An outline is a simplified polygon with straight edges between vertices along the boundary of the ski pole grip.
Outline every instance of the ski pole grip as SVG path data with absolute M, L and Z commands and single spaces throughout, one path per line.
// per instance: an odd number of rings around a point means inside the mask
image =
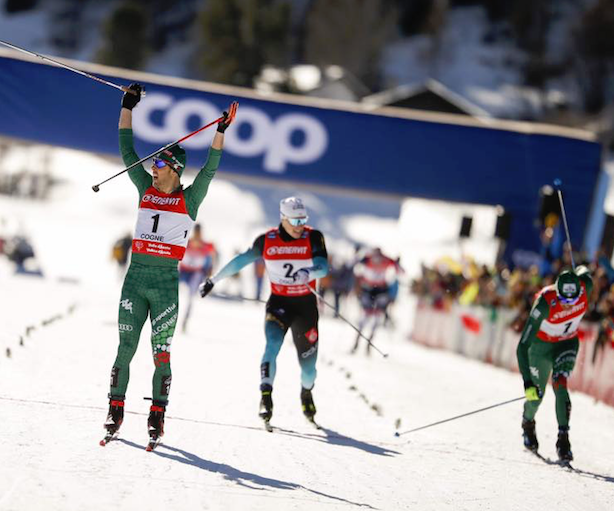
M 132 94 L 136 96 L 137 94 L 137 92 L 130 88 L 125 86 L 121 86 L 121 90 L 124 92 L 126 92 Z M 142 95 L 144 95 L 143 92 Z

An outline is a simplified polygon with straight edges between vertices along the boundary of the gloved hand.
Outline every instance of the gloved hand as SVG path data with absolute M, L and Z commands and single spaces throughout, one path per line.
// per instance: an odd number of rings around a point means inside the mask
M 223 118 L 218 124 L 217 131 L 223 134 L 230 125 L 234 120 L 237 110 L 238 106 L 238 102 L 233 101 L 229 107 L 228 111 L 223 112 Z
M 199 286 L 199 291 L 202 298 L 206 297 L 211 291 L 213 288 L 215 284 L 214 283 L 211 279 L 207 278 L 206 280 L 202 282 Z
M 295 284 L 306 284 L 311 280 L 309 270 L 303 268 L 296 271 L 293 275 L 293 279 Z
M 534 383 L 530 382 L 524 382 L 525 390 L 525 396 L 528 401 L 536 401 L 542 398 L 543 396 L 542 392 L 538 388 Z
M 141 99 L 141 95 L 143 88 L 140 84 L 136 83 L 132 83 L 128 88 L 136 92 L 136 95 L 129 92 L 125 92 L 122 98 L 121 107 L 129 109 L 127 110 L 132 110 Z

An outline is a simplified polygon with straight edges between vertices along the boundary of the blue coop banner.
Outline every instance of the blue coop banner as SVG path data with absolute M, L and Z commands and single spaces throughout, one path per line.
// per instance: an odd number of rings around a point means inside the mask
M 239 100 L 240 105 L 235 125 L 226 132 L 224 154 L 220 171 L 256 178 L 374 193 L 503 206 L 514 217 L 510 242 L 529 248 L 536 242 L 527 240 L 526 234 L 538 212 L 539 188 L 559 177 L 569 187 L 565 199 L 572 214 L 569 222 L 573 241 L 581 244 L 600 167 L 600 146 L 586 137 L 562 135 L 550 130 L 518 131 L 509 125 L 481 126 L 474 122 L 441 122 L 439 116 L 415 115 L 390 109 L 381 114 L 363 111 L 354 105 L 329 107 L 327 103 L 298 98 L 294 101 L 287 97 L 270 99 L 245 89 L 229 88 L 187 80 L 169 80 L 153 75 L 96 67 L 98 76 L 122 85 L 137 81 L 145 85 L 147 94 L 132 113 L 136 152 L 146 155 L 217 118 L 232 100 Z M 117 129 L 121 92 L 62 68 L 1 52 L 0 57 L 0 135 L 118 156 Z M 198 168 L 205 160 L 213 133 L 212 128 L 185 141 L 189 167 Z

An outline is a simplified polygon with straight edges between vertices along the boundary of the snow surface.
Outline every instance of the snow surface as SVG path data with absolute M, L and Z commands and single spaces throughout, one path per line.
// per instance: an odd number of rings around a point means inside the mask
M 524 510 L 528 508 L 566 510 L 611 510 L 614 503 L 614 409 L 574 393 L 571 437 L 578 473 L 545 464 L 522 449 L 520 431 L 521 401 L 399 437 L 393 432 L 409 430 L 523 395 L 520 376 L 445 352 L 430 350 L 407 342 L 414 305 L 405 288 L 392 316 L 397 328 L 381 331 L 373 342 L 390 356 L 348 355 L 355 335 L 349 326 L 325 313 L 320 324 L 320 351 L 314 396 L 323 430 L 315 430 L 301 417 L 299 371 L 292 340 L 287 339 L 279 357 L 274 396 L 276 433 L 264 432 L 257 415 L 260 358 L 264 347 L 263 304 L 209 299 L 195 301 L 189 331 L 174 335 L 173 384 L 163 444 L 153 453 L 145 453 L 147 409 L 153 370 L 146 325 L 133 363 L 121 439 L 103 448 L 98 445 L 107 408 L 108 377 L 117 349 L 116 321 L 121 277 L 110 261 L 111 241 L 132 229 L 136 215 L 136 192 L 126 177 L 109 182 L 95 195 L 89 186 L 117 170 L 117 165 L 90 155 L 62 150 L 52 152 L 53 176 L 66 179 L 47 202 L 0 197 L 0 215 L 8 226 L 19 226 L 32 237 L 45 278 L 14 275 L 8 262 L 0 258 L 0 305 L 3 327 L 0 337 L 0 510 L 208 509 L 213 510 L 336 510 L 356 508 L 387 510 Z M 414 201 L 402 205 L 346 198 L 331 199 L 307 193 L 315 227 L 330 219 L 325 234 L 334 248 L 350 247 L 355 234 L 403 255 L 404 265 L 416 264 L 405 245 L 428 252 L 438 241 L 409 233 L 412 215 L 424 231 L 456 232 L 455 220 L 443 222 L 446 213 Z M 219 243 L 224 262 L 274 220 L 277 199 L 288 190 L 249 188 L 215 178 L 199 214 L 207 236 Z M 556 425 L 552 392 L 548 393 L 538 417 L 538 433 L 544 456 L 555 457 Z M 343 310 L 351 321 L 357 320 L 355 303 Z M 182 288 L 180 311 L 185 309 L 186 290 Z M 244 278 L 247 286 L 251 272 L 246 268 Z

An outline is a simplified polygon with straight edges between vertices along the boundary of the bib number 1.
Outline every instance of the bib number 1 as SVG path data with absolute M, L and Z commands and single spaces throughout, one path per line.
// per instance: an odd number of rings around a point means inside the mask
M 157 232 L 160 216 L 160 214 L 157 214 L 151 217 L 154 221 L 153 225 L 152 232 L 155 233 Z

